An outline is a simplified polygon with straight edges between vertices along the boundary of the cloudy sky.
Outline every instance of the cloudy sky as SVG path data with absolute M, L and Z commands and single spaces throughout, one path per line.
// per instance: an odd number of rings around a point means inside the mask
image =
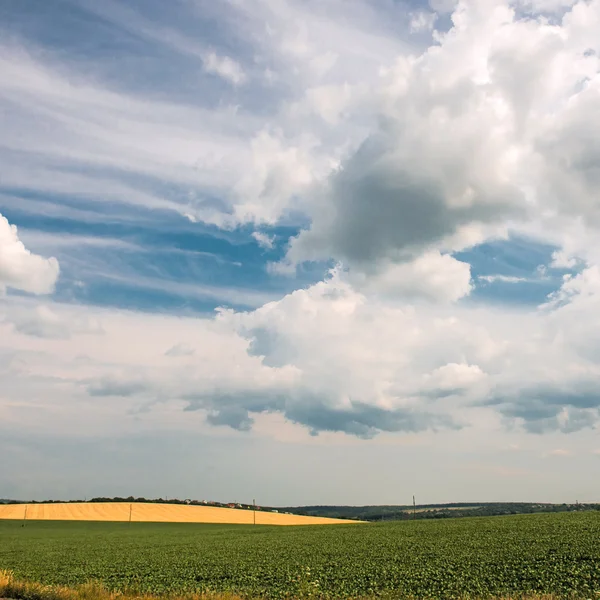
M 360 504 L 464 501 L 600 501 L 600 382 L 600 0 L 102 0 L 2 0 L 0 12 L 0 497 L 33 499 L 132 494 L 282 504 L 334 503 Z

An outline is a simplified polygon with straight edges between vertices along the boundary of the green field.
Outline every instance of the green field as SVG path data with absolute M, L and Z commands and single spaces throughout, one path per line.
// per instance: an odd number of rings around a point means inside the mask
M 341 598 L 382 594 L 394 597 L 448 598 L 468 595 L 491 596 L 526 593 L 554 593 L 563 597 L 600 598 L 600 512 L 385 523 L 380 524 L 277 528 L 267 527 L 183 524 L 30 522 L 24 527 L 14 521 L 0 522 L 0 569 L 11 569 L 17 577 L 49 584 L 77 584 L 94 578 L 113 590 L 137 589 L 141 592 L 233 591 L 251 596 L 279 598 L 289 595 L 307 596 L 310 591 L 325 597 Z

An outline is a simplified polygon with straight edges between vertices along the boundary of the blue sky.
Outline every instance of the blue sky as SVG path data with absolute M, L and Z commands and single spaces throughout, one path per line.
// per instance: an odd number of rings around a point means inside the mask
M 513 499 L 567 501 L 566 476 L 583 499 L 597 500 L 600 490 L 586 476 L 599 460 L 598 342 L 594 328 L 600 291 L 597 198 L 600 0 L 432 0 L 428 2 L 312 0 L 144 1 L 4 1 L 0 9 L 0 371 L 6 384 L 0 394 L 0 452 L 14 454 L 16 469 L 0 475 L 0 495 L 33 498 L 115 494 L 187 496 L 242 500 L 257 496 L 246 475 L 253 472 L 268 504 L 402 502 L 402 486 L 385 475 L 399 461 L 406 479 L 430 502 Z M 213 448 L 203 484 L 186 482 L 187 457 L 204 456 Z M 85 462 L 60 458 L 79 450 L 103 476 L 103 487 L 86 475 Z M 346 452 L 373 486 L 357 486 Z M 157 484 L 148 465 L 160 463 L 165 485 Z M 234 465 L 238 456 L 256 457 L 256 466 Z M 289 482 L 290 463 L 301 473 L 297 485 Z M 441 472 L 455 475 L 440 487 Z

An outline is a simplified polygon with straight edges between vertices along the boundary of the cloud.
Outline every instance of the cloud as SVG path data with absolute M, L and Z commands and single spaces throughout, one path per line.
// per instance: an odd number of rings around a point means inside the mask
M 252 232 L 252 236 L 256 241 L 261 248 L 268 249 L 272 249 L 274 246 L 275 237 L 259 231 Z
M 429 0 L 429 6 L 435 11 L 442 14 L 451 13 L 456 7 L 458 0 Z
M 365 91 L 358 86 L 352 86 L 345 82 L 342 86 L 333 84 L 316 86 L 308 89 L 305 97 L 306 105 L 310 108 L 325 121 L 328 125 L 337 125 L 347 109 L 364 95 Z M 304 106 L 300 102 L 298 106 Z
M 3 132 L 3 183 L 20 197 L 26 191 L 42 194 L 59 193 L 65 197 L 107 203 L 120 214 L 131 204 L 153 211 L 169 210 L 197 221 L 234 228 L 241 223 L 278 223 L 300 201 L 304 186 L 329 172 L 346 145 L 362 137 L 362 127 L 349 124 L 342 132 L 326 133 L 336 121 L 347 122 L 345 108 L 357 82 L 366 87 L 377 78 L 377 68 L 406 46 L 389 27 L 389 16 L 360 1 L 347 6 L 337 3 L 319 9 L 287 0 L 276 5 L 259 0 L 215 6 L 187 3 L 176 11 L 151 10 L 139 11 L 109 0 L 101 6 L 86 0 L 80 5 L 81 20 L 100 36 L 94 24 L 100 17 L 110 45 L 126 32 L 140 43 L 127 48 L 127 60 L 116 65 L 110 52 L 89 54 L 55 53 L 44 47 L 43 37 L 31 39 L 27 31 L 18 31 L 13 41 L 2 46 L 0 101 L 10 124 Z M 211 36 L 211 49 L 198 38 L 198 32 L 217 23 L 220 36 Z M 270 81 L 260 79 L 263 72 L 272 73 Z M 296 104 L 306 105 L 297 113 L 290 109 Z M 228 40 L 239 40 L 234 52 Z M 35 129 L 26 127 L 32 120 L 39 124 Z M 402 11 L 392 11 L 399 21 Z M 315 109 L 323 118 L 315 121 Z
M 204 59 L 204 67 L 207 72 L 217 75 L 228 81 L 234 85 L 240 85 L 246 82 L 247 77 L 239 63 L 227 56 L 220 56 L 213 52 L 209 52 Z
M 93 397 L 108 397 L 112 396 L 119 397 L 128 397 L 148 391 L 148 385 L 142 381 L 133 381 L 125 379 L 120 380 L 109 377 L 103 377 L 90 383 L 87 388 L 88 394 Z
M 62 64 L 54 54 L 4 47 L 0 100 L 10 116 L 2 150 L 6 187 L 96 209 L 96 224 L 114 213 L 120 218 L 135 206 L 151 226 L 171 211 L 199 226 L 203 222 L 230 229 L 249 224 L 307 224 L 290 243 L 280 270 L 312 261 L 338 265 L 323 279 L 281 297 L 267 292 L 193 285 L 174 280 L 168 284 L 197 298 L 251 302 L 253 311 L 220 310 L 215 318 L 178 320 L 116 311 L 102 320 L 105 336 L 75 336 L 73 314 L 97 309 L 49 305 L 14 315 L 1 324 L 4 348 L 17 348 L 31 375 L 28 379 L 10 362 L 13 399 L 44 385 L 71 386 L 68 402 L 80 401 L 92 414 L 130 410 L 196 412 L 210 424 L 246 431 L 273 414 L 314 433 L 339 432 L 365 438 L 386 434 L 510 427 L 532 433 L 584 433 L 598 425 L 600 275 L 592 244 L 598 222 L 598 24 L 600 1 L 579 2 L 560 19 L 522 18 L 515 5 L 501 0 L 461 0 L 453 14 L 449 31 L 433 33 L 436 42 L 426 49 L 397 39 L 399 16 L 389 2 L 380 12 L 367 2 L 312 4 L 250 0 L 213 9 L 254 59 L 257 71 L 217 43 L 213 54 L 155 24 L 133 20 L 130 29 L 193 58 L 197 75 L 213 85 L 201 99 L 195 89 L 175 98 L 163 84 L 151 94 L 89 74 L 86 61 Z M 568 231 L 549 268 L 580 266 L 539 309 L 492 306 L 467 298 L 473 287 L 470 260 L 453 254 L 514 231 L 532 230 L 541 241 L 555 235 L 553 228 Z M 6 221 L 0 221 L 0 285 L 37 293 L 50 293 L 58 276 L 58 262 L 29 254 Z M 163 292 L 165 283 L 137 271 L 120 272 L 108 265 L 93 272 L 100 279 Z M 99 262 L 89 248 L 76 265 L 90 270 Z M 522 283 L 505 275 L 478 276 L 482 282 Z M 274 241 L 258 228 L 251 235 L 268 250 Z M 430 2 L 439 14 L 454 9 L 454 3 Z M 235 85 L 229 86 L 201 72 L 204 68 Z M 42 204 L 29 198 L 29 215 Z M 268 70 L 275 74 L 267 81 L 255 76 Z M 582 245 L 589 247 L 584 260 L 579 260 Z
M 13 325 L 16 331 L 31 336 L 50 339 L 68 339 L 74 334 L 98 334 L 103 333 L 103 328 L 97 320 L 84 317 L 69 319 L 63 316 L 44 305 L 40 305 L 34 308 L 26 307 L 9 310 L 8 315 L 5 320 Z
M 536 13 L 542 12 L 547 13 L 561 12 L 575 4 L 578 0 L 520 0 L 516 3 L 523 9 Z
M 436 13 L 421 11 L 419 12 L 411 14 L 410 25 L 410 29 L 411 33 L 416 33 L 424 31 L 431 31 L 433 28 L 437 17 Z
M 510 419 L 518 419 L 522 421 L 526 429 L 533 433 L 544 433 L 550 431 L 574 432 L 586 428 L 593 428 L 600 419 L 600 394 L 596 391 L 597 379 L 590 381 L 567 379 L 567 381 L 550 384 L 541 382 L 534 386 L 522 385 L 518 391 L 509 391 L 503 392 L 501 385 L 496 391 L 496 396 L 486 403 L 497 407 L 502 414 Z
M 380 69 L 381 76 L 369 105 L 377 117 L 377 125 L 356 149 L 351 149 L 326 179 L 315 180 L 305 205 L 312 223 L 291 242 L 284 265 L 292 266 L 307 261 L 332 259 L 367 278 L 377 278 L 379 270 L 412 262 L 431 252 L 450 253 L 505 235 L 508 224 L 515 230 L 527 230 L 535 221 L 539 238 L 551 235 L 545 224 L 556 218 L 556 227 L 566 229 L 571 220 L 582 219 L 586 226 L 595 227 L 599 223 L 596 198 L 599 182 L 595 167 L 599 157 L 592 114 L 598 111 L 598 43 L 592 32 L 600 17 L 599 2 L 560 3 L 574 5 L 555 26 L 546 26 L 542 16 L 525 17 L 509 3 L 500 0 L 466 1 L 455 6 L 450 30 L 436 34 L 437 43 L 420 54 L 403 54 L 394 63 Z M 442 12 L 453 9 L 453 3 L 436 3 L 431 7 Z M 550 7 L 537 3 L 532 8 L 539 11 Z
M 578 261 L 575 257 L 571 257 L 567 255 L 565 251 L 554 251 L 552 255 L 552 261 L 550 267 L 556 269 L 570 269 L 576 266 Z
M 597 304 L 600 292 L 575 291 L 563 304 L 554 307 L 507 310 L 498 306 L 441 305 L 423 302 L 412 304 L 360 292 L 335 269 L 327 279 L 248 312 L 221 309 L 215 318 L 182 318 L 50 305 L 50 315 L 60 314 L 65 323 L 102 322 L 104 335 L 65 338 L 60 327 L 30 331 L 0 322 L 2 345 L 18 355 L 21 367 L 11 358 L 6 393 L 25 397 L 43 383 L 49 393 L 65 394 L 65 402 L 85 402 L 86 410 L 96 410 L 93 400 L 101 398 L 112 415 L 128 411 L 158 416 L 169 405 L 175 411 L 197 412 L 211 424 L 248 432 L 267 415 L 276 415 L 315 434 L 338 432 L 367 439 L 389 433 L 445 432 L 510 428 L 537 434 L 584 434 L 600 422 L 598 351 Z
M 573 453 L 569 450 L 557 448 L 549 452 L 549 456 L 556 457 L 568 457 L 573 455 Z
M 513 276 L 499 275 L 480 275 L 477 279 L 484 282 L 489 283 L 494 283 L 498 282 L 505 283 L 511 283 L 515 284 L 523 282 L 528 280 L 526 278 Z
M 165 356 L 174 357 L 180 357 L 193 356 L 196 350 L 191 346 L 185 343 L 181 343 L 173 346 L 165 352 Z
M 35 294 L 47 294 L 52 293 L 59 275 L 59 264 L 55 258 L 44 258 L 28 251 L 19 239 L 17 227 L 10 224 L 4 216 L 0 213 L 0 295 L 7 287 Z
M 390 261 L 380 263 L 376 269 L 369 272 L 350 270 L 347 279 L 357 289 L 366 293 L 371 293 L 383 297 L 409 300 L 421 299 L 445 302 L 454 302 L 469 294 L 472 288 L 471 281 L 470 265 L 460 261 L 447 254 L 441 254 L 437 252 L 428 252 L 409 262 L 397 263 Z
M 288 209 L 291 198 L 309 186 L 324 169 L 318 164 L 311 148 L 318 142 L 310 136 L 302 135 L 293 140 L 287 140 L 281 130 L 270 131 L 266 129 L 256 134 L 250 141 L 251 150 L 250 169 L 245 169 L 237 180 L 235 186 L 235 194 L 238 200 L 234 206 L 232 219 L 227 223 L 231 225 L 251 222 L 275 224 Z
M 453 363 L 439 367 L 426 376 L 427 383 L 440 394 L 445 395 L 456 393 L 466 390 L 486 377 L 486 375 L 479 366 L 473 365 Z

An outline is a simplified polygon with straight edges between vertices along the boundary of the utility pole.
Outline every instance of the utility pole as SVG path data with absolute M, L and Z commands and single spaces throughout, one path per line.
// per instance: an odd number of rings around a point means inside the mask
M 25 507 L 24 516 L 23 525 L 22 525 L 24 528 L 27 517 L 27 514 L 28 506 L 26 503 Z
M 132 504 L 130 504 L 129 519 L 129 523 L 133 522 L 132 521 Z
M 413 520 L 417 519 L 416 518 L 416 508 L 415 497 L 413 494 Z
M 253 499 L 253 524 L 256 525 L 256 501 L 257 500 Z

